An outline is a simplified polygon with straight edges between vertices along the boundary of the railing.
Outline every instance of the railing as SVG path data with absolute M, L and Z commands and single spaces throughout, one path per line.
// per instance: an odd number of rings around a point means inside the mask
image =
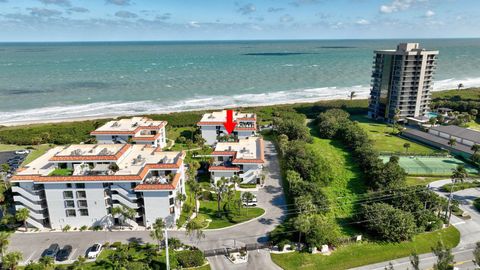
M 120 194 L 112 194 L 112 200 L 116 200 L 117 201 L 121 204 L 130 208 L 136 209 L 139 208 L 138 204 L 135 202 L 133 202 L 128 199 L 124 197 Z
M 115 191 L 127 198 L 132 200 L 137 198 L 136 195 L 136 193 L 129 192 L 128 190 L 118 185 L 112 185 L 111 188 L 112 191 Z
M 30 217 L 25 221 L 29 224 L 39 229 L 43 229 L 44 227 L 44 225 L 40 222 L 31 217 Z
M 238 176 L 242 179 L 242 183 L 249 183 L 256 178 L 256 171 L 254 170 L 250 170 L 243 174 L 241 174 Z
M 18 186 L 12 186 L 12 192 L 14 192 L 18 193 L 22 196 L 28 198 L 30 201 L 37 202 L 41 201 L 42 199 L 40 195 L 41 193 L 42 195 L 42 191 L 38 191 L 34 192 L 30 191 Z
M 14 201 L 20 203 L 26 207 L 31 209 L 34 210 L 40 211 L 46 208 L 41 205 L 42 204 L 34 203 L 25 198 L 21 196 L 14 196 Z

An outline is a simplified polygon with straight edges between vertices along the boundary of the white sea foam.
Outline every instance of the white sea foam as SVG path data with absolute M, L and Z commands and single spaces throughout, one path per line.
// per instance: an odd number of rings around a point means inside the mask
M 357 98 L 367 98 L 370 90 L 369 86 L 356 85 L 349 87 L 329 87 L 302 89 L 283 91 L 247 94 L 211 96 L 199 96 L 174 102 L 170 101 L 161 101 L 153 100 L 130 102 L 100 102 L 81 105 L 48 107 L 17 111 L 5 112 L 0 112 L 0 124 L 7 124 L 68 119 L 77 118 L 92 118 L 106 116 L 111 116 L 174 112 L 204 109 L 218 109 L 228 107 L 240 107 L 262 105 L 282 104 L 304 102 L 312 102 L 320 100 L 347 99 L 351 91 L 355 91 Z M 453 78 L 435 82 L 434 91 L 457 88 L 455 87 L 460 83 L 464 84 L 464 87 L 471 87 L 480 86 L 480 78 L 457 79 Z

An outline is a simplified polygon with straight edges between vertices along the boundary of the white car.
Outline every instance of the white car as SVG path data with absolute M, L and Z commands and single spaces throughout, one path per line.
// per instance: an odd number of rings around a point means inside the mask
M 19 155 L 25 155 L 29 154 L 29 150 L 18 150 L 14 152 L 16 153 L 14 154 Z
M 249 202 L 245 201 L 243 201 L 243 206 L 257 206 L 257 199 L 256 197 L 254 198 L 250 201 Z
M 96 243 L 90 248 L 87 254 L 87 258 L 90 259 L 94 259 L 100 254 L 102 247 L 102 245 L 98 243 Z

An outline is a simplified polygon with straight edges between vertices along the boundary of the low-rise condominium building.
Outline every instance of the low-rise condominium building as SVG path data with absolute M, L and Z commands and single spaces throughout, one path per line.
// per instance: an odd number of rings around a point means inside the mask
M 211 145 L 215 144 L 218 140 L 218 138 L 224 136 L 228 134 L 223 124 L 226 122 L 227 112 L 226 110 L 204 114 L 201 120 L 196 124 L 200 127 L 202 136 L 205 140 L 207 144 Z M 255 135 L 257 130 L 256 123 L 256 114 L 252 113 L 233 112 L 233 121 L 237 123 L 234 130 L 232 134 L 236 137 L 240 139 L 250 137 Z
M 96 137 L 97 142 L 100 144 L 108 144 L 117 143 L 124 144 L 128 143 L 135 144 L 147 144 L 156 147 L 164 148 L 166 145 L 166 136 L 165 127 L 168 123 L 165 121 L 154 121 L 145 117 L 134 117 L 132 118 L 110 121 L 89 134 Z
M 173 225 L 180 216 L 182 203 L 176 200 L 178 193 L 185 193 L 184 152 L 163 152 L 160 148 L 149 145 L 113 144 L 85 144 L 55 147 L 21 169 L 11 178 L 12 188 L 16 209 L 27 208 L 31 214 L 27 221 L 31 227 L 61 229 L 68 225 L 72 228 L 97 226 L 106 227 L 126 222 L 132 226 L 142 226 L 149 227 L 158 218 L 163 218 L 169 226 Z M 111 210 L 115 207 L 135 209 L 135 216 L 131 219 L 126 219 L 121 216 L 112 216 Z
M 258 137 L 249 137 L 244 139 L 240 139 L 236 142 L 217 142 L 215 149 L 211 154 L 214 159 L 213 163 L 209 168 L 213 182 L 215 182 L 223 177 L 229 179 L 235 176 L 241 177 L 242 183 L 259 183 L 261 178 L 264 161 L 264 143 L 262 138 Z

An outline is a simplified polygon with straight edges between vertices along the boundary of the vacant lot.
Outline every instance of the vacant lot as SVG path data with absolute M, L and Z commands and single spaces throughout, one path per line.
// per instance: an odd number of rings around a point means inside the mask
M 352 120 L 358 121 L 361 127 L 368 132 L 370 138 L 374 141 L 374 145 L 375 149 L 381 152 L 389 152 L 393 153 L 398 152 L 405 152 L 404 144 L 409 143 L 408 153 L 425 155 L 434 153 L 439 151 L 430 147 L 413 142 L 400 137 L 396 136 L 397 131 L 390 126 L 384 123 L 380 122 L 373 121 L 365 116 L 356 115 L 352 116 Z

